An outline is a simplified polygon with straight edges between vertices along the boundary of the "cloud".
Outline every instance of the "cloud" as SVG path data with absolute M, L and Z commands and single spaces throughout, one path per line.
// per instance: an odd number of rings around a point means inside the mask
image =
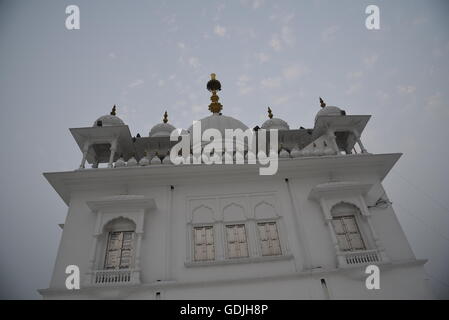
M 388 93 L 381 90 L 379 90 L 376 95 L 377 95 L 377 96 L 381 101 L 385 101 L 389 100 L 390 96 Z
M 442 115 L 449 116 L 449 108 L 443 102 L 442 96 L 440 92 L 438 92 L 428 97 L 426 103 L 425 107 L 427 111 L 438 117 Z
M 400 85 L 397 87 L 397 91 L 401 94 L 412 94 L 416 91 L 416 87 L 411 85 Z
M 270 58 L 268 55 L 263 52 L 259 52 L 261 53 L 257 53 L 256 56 L 259 62 L 259 63 L 263 63 L 267 62 Z
M 364 58 L 363 59 L 364 64 L 368 67 L 372 67 L 378 60 L 378 55 L 374 53 L 374 54 L 371 55 Z
M 108 55 L 109 58 L 111 59 L 115 59 L 117 57 L 115 53 L 114 52 L 110 52 Z
M 289 101 L 290 100 L 290 96 L 281 96 L 279 97 L 278 97 L 274 99 L 272 104 L 277 106 L 278 105 L 284 104 L 285 103 Z
M 199 104 L 195 104 L 191 106 L 191 111 L 195 114 L 201 113 L 201 112 L 205 110 L 204 106 Z
M 162 79 L 158 80 L 157 86 L 158 85 L 160 87 L 164 86 L 165 85 L 165 81 Z
M 347 78 L 351 80 L 359 79 L 360 78 L 363 76 L 363 72 L 361 71 L 353 71 L 355 72 L 350 72 L 347 74 Z
M 278 35 L 276 34 L 274 34 L 271 39 L 269 43 L 269 44 L 274 50 L 278 52 L 281 51 L 282 47 L 281 41 Z
M 281 30 L 281 37 L 284 42 L 289 46 L 290 46 L 294 45 L 295 41 L 295 37 L 291 29 L 287 26 L 283 26 Z
M 142 79 L 138 79 L 134 81 L 128 85 L 129 88 L 133 88 L 142 86 L 144 82 Z
M 246 6 L 250 6 L 253 9 L 257 9 L 264 5 L 264 0 L 241 0 L 242 5 Z
M 346 91 L 345 90 L 346 95 L 352 95 L 356 93 L 360 90 L 361 86 L 361 84 L 359 83 L 353 83 L 353 85 L 352 83 Z
M 417 17 L 412 20 L 412 25 L 421 25 L 428 22 L 428 18 L 426 17 Z
M 195 68 L 195 69 L 199 67 L 200 65 L 198 58 L 194 57 L 190 57 L 188 60 L 188 64 L 194 68 Z
M 185 45 L 183 42 L 178 42 L 177 45 L 180 49 L 185 49 L 186 46 Z
M 328 41 L 334 40 L 338 31 L 339 31 L 340 27 L 336 25 L 326 28 L 323 32 L 322 31 L 321 38 L 322 40 L 327 42 Z
M 274 78 L 270 78 L 262 79 L 261 82 L 261 86 L 264 88 L 276 88 L 281 86 L 281 79 L 280 77 L 276 77 Z
M 253 0 L 252 5 L 253 9 L 257 9 L 263 5 L 264 4 L 264 0 Z
M 236 83 L 237 87 L 239 87 L 239 91 L 241 95 L 247 94 L 253 90 L 253 88 L 248 85 L 250 80 L 250 78 L 246 75 L 240 75 Z
M 285 79 L 290 80 L 295 79 L 304 75 L 308 73 L 308 68 L 305 66 L 300 65 L 298 64 L 294 64 L 283 69 L 282 73 Z
M 295 35 L 294 34 L 291 28 L 285 25 L 281 28 L 280 34 L 277 33 L 273 34 L 269 43 L 269 44 L 274 50 L 278 52 L 282 50 L 284 46 L 288 46 L 290 47 L 294 45 L 296 41 Z
M 226 34 L 226 28 L 219 25 L 216 25 L 214 28 L 214 33 L 221 37 L 224 37 Z

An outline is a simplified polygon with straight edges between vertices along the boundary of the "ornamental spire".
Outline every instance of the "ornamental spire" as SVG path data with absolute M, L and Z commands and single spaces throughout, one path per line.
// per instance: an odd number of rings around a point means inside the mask
M 212 72 L 211 76 L 211 80 L 208 81 L 207 86 L 207 90 L 211 92 L 212 92 L 211 100 L 211 104 L 209 105 L 209 109 L 212 113 L 217 114 L 221 111 L 223 107 L 222 106 L 219 102 L 219 98 L 216 92 L 221 90 L 221 83 L 217 80 L 216 79 L 216 74 Z
M 168 121 L 168 115 L 167 111 L 165 111 L 163 119 L 163 123 L 167 123 Z
M 319 98 L 320 104 L 321 108 L 322 108 L 326 107 L 326 104 L 320 96 Z
M 111 112 L 110 111 L 110 115 L 116 116 L 116 106 L 114 103 L 114 105 Z
M 273 118 L 273 114 L 271 109 L 272 108 L 268 107 L 268 116 L 271 120 Z

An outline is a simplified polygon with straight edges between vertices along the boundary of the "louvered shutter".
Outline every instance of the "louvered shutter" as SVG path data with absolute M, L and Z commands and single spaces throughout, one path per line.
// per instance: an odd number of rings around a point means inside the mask
M 194 227 L 194 258 L 196 261 L 209 260 L 213 260 L 215 255 L 214 249 L 213 226 L 205 226 L 203 227 Z
M 262 256 L 278 255 L 282 254 L 277 226 L 276 222 L 266 222 L 262 223 L 258 223 L 259 235 L 261 246 Z

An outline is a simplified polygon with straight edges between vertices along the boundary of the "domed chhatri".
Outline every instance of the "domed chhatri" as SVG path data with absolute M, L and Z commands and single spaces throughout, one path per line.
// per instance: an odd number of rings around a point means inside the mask
M 343 110 L 338 107 L 334 106 L 327 106 L 326 104 L 320 96 L 319 101 L 320 99 L 320 105 L 322 109 L 318 112 L 315 118 L 315 122 L 320 116 L 339 116 L 344 115 L 346 114 L 344 110 Z
M 272 111 L 270 107 L 268 107 L 268 115 L 269 119 L 262 124 L 261 128 L 264 129 L 269 130 L 273 129 L 282 130 L 290 130 L 289 126 L 287 122 L 281 119 L 277 118 L 273 118 L 273 114 Z
M 168 114 L 166 110 L 164 114 L 163 122 L 155 125 L 150 131 L 149 133 L 149 137 L 166 137 L 171 135 L 172 131 L 176 129 L 175 127 L 168 123 Z
M 125 124 L 120 118 L 116 116 L 116 105 L 114 105 L 109 115 L 104 115 L 99 118 L 94 122 L 93 127 L 116 126 L 125 125 Z

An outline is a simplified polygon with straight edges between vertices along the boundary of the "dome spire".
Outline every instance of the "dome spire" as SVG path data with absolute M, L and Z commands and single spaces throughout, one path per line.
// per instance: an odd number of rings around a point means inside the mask
M 209 105 L 209 109 L 212 113 L 217 114 L 222 110 L 222 105 L 217 101 L 219 101 L 219 97 L 216 93 L 216 92 L 221 90 L 221 83 L 217 80 L 216 79 L 216 74 L 212 72 L 211 76 L 211 80 L 208 81 L 207 86 L 207 90 L 211 92 L 212 92 L 211 100 L 211 104 Z
M 271 109 L 272 108 L 268 107 L 268 116 L 271 120 L 273 118 L 273 114 Z
M 163 123 L 167 123 L 168 121 L 168 115 L 167 111 L 165 111 L 163 119 Z
M 320 96 L 319 98 L 320 104 L 321 108 L 322 108 L 326 107 L 326 104 Z
M 110 115 L 116 116 L 116 106 L 114 103 L 114 105 L 111 112 L 110 111 Z

